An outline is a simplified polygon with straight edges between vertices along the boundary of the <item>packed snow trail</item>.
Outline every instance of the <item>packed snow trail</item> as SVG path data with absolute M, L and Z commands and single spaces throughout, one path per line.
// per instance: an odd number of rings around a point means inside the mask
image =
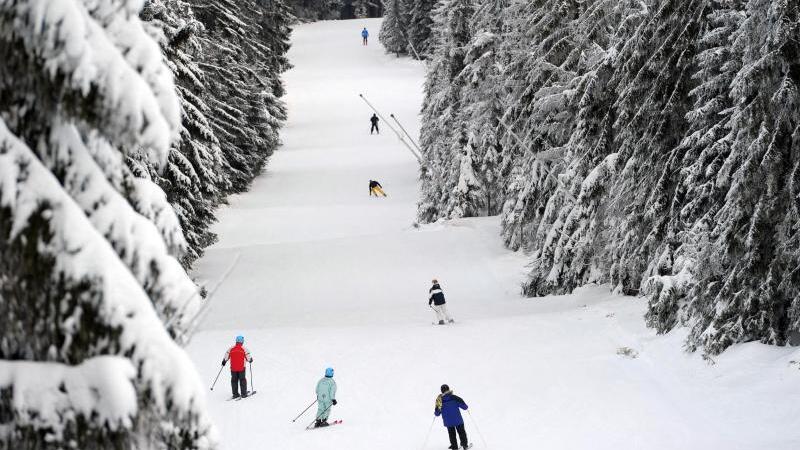
M 221 239 L 198 264 L 195 277 L 211 289 L 219 284 L 204 322 L 188 349 L 203 379 L 211 384 L 226 350 L 241 333 L 254 359 L 248 381 L 259 394 L 248 401 L 231 402 L 228 368 L 208 396 L 224 449 L 327 450 L 414 450 L 423 445 L 440 385 L 447 382 L 470 406 L 465 425 L 476 450 L 484 448 L 475 421 L 491 449 L 800 449 L 800 370 L 789 361 L 800 359 L 797 351 L 754 344 L 735 346 L 711 364 L 682 351 L 682 331 L 659 337 L 643 325 L 644 300 L 611 295 L 606 287 L 586 288 L 570 296 L 530 300 L 518 296 L 526 258 L 501 247 L 497 218 L 461 220 L 414 228 L 418 167 L 414 158 L 381 121 L 381 135 L 369 135 L 371 111 L 357 95 L 362 92 L 386 115 L 393 112 L 413 134 L 418 129 L 424 70 L 421 63 L 384 54 L 378 43 L 378 19 L 305 24 L 295 28 L 290 58 L 295 67 L 285 75 L 290 116 L 282 137 L 285 144 L 247 194 L 232 198 L 215 229 Z M 314 399 L 314 387 L 328 365 L 335 367 L 339 402 L 330 417 L 346 419 L 341 426 L 308 432 L 316 406 L 294 424 L 290 421 Z M 427 290 L 433 277 L 439 278 L 456 325 L 433 326 L 434 315 L 427 305 Z M 447 448 L 446 432 L 437 419 L 425 449 Z M 368 197 L 368 180 L 379 180 L 389 197 Z M 364 25 L 371 31 L 370 46 L 362 46 L 360 33 Z M 639 355 L 634 358 L 618 354 L 626 346 Z

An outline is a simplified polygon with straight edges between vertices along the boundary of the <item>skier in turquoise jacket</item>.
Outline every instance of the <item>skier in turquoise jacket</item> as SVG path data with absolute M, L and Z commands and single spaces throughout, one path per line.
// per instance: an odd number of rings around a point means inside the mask
M 334 372 L 333 368 L 327 368 L 325 371 L 325 375 L 317 384 L 316 390 L 318 409 L 316 417 L 316 421 L 314 427 L 324 427 L 329 425 L 327 421 L 332 406 L 337 404 L 336 395 L 336 382 L 333 380 Z

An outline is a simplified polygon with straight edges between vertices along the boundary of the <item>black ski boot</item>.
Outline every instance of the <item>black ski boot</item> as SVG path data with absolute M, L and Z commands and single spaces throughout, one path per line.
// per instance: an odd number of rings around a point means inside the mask
M 445 321 L 443 320 L 439 320 L 438 324 L 441 325 L 445 325 Z
M 327 420 L 319 420 L 319 418 L 316 422 L 314 427 L 317 428 L 321 427 L 325 427 L 329 426 Z

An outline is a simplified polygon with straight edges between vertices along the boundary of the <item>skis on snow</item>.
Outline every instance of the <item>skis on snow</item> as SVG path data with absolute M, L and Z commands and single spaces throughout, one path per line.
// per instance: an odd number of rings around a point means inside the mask
M 306 427 L 306 430 L 311 430 L 318 429 L 327 428 L 331 426 L 341 424 L 343 420 L 339 419 L 337 419 L 332 421 L 328 422 L 328 426 L 319 427 L 315 427 L 313 423 Z
M 227 401 L 237 401 L 248 398 L 256 394 L 258 392 L 256 391 L 249 391 L 246 396 L 242 397 L 243 396 L 236 397 L 232 397 L 226 400 Z

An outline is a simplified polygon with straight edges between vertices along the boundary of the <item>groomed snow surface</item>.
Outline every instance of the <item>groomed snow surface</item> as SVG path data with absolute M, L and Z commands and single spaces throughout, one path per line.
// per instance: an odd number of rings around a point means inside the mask
M 569 296 L 527 300 L 519 294 L 526 258 L 501 247 L 496 218 L 461 220 L 413 228 L 417 187 L 417 163 L 382 121 L 381 135 L 369 136 L 370 111 L 357 94 L 362 93 L 385 114 L 394 113 L 413 134 L 417 132 L 424 71 L 421 63 L 384 54 L 377 40 L 378 19 L 304 24 L 295 29 L 290 57 L 295 68 L 286 74 L 290 119 L 283 133 L 284 144 L 250 192 L 232 199 L 216 227 L 221 239 L 198 265 L 196 277 L 214 292 L 208 314 L 188 350 L 209 387 L 234 336 L 242 333 L 254 358 L 255 397 L 241 401 L 226 401 L 231 395 L 227 366 L 207 400 L 227 450 L 307 450 L 444 449 L 450 444 L 438 418 L 424 447 L 440 385 L 447 382 L 469 404 L 471 415 L 465 414 L 468 435 L 478 449 L 800 449 L 800 370 L 798 349 L 770 347 L 754 343 L 733 347 L 711 364 L 698 354 L 683 353 L 681 330 L 661 337 L 643 325 L 644 300 L 610 294 L 607 287 L 584 288 Z M 291 419 L 314 400 L 314 387 L 328 365 L 335 368 L 339 403 L 330 415 L 345 422 L 329 429 L 305 431 L 315 408 L 293 424 Z M 435 327 L 426 299 L 432 277 L 440 280 L 456 325 Z M 389 198 L 368 197 L 368 179 L 380 180 Z M 370 45 L 362 47 L 359 32 L 364 25 L 371 31 Z

